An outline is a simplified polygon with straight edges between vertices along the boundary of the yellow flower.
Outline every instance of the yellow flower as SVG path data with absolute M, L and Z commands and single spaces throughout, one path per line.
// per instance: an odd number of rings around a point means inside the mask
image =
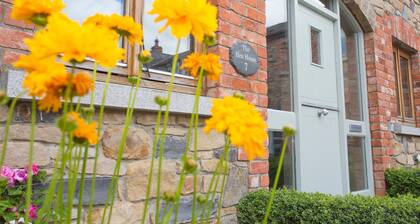
M 188 56 L 188 57 L 184 59 L 182 67 L 184 69 L 191 74 L 191 76 L 195 77 L 196 79 L 199 75 L 199 73 L 201 66 L 204 70 L 205 74 L 206 75 L 212 80 L 218 80 L 222 71 L 222 67 L 219 61 L 220 59 L 218 55 L 212 54 L 203 55 L 198 53 L 193 53 Z
M 37 32 L 32 39 L 27 39 L 26 42 L 30 51 L 39 58 L 51 57 L 55 56 L 56 57 L 60 56 L 63 61 L 74 63 L 81 63 L 89 57 L 98 61 L 98 63 L 105 67 L 114 67 L 118 61 L 124 59 L 124 50 L 118 47 L 117 41 L 119 37 L 113 32 L 111 32 L 107 29 L 98 27 L 92 24 L 84 25 L 83 26 L 61 14 L 56 14 L 49 17 L 47 28 Z
M 109 16 L 97 14 L 93 16 L 88 18 L 83 24 L 93 24 L 97 26 L 104 27 L 113 30 L 119 34 L 119 35 L 127 37 L 130 43 L 135 43 L 142 44 L 143 34 L 141 25 L 135 22 L 133 18 L 129 16 L 122 16 L 117 14 L 113 14 Z
M 38 109 L 42 111 L 48 112 L 52 111 L 54 112 L 58 112 L 62 105 L 60 96 L 59 95 L 51 94 L 47 94 L 39 101 L 38 105 Z
M 65 6 L 62 0 L 14 0 L 14 5 L 11 14 L 11 18 L 18 20 L 22 20 L 26 22 L 30 22 L 34 20 L 37 16 L 46 17 L 50 15 L 55 13 L 59 13 Z
M 159 30 L 161 31 L 165 30 L 170 25 L 172 35 L 179 39 L 187 36 L 191 34 L 201 43 L 205 35 L 213 36 L 217 29 L 217 9 L 205 0 L 155 0 L 153 3 L 153 7 L 149 14 L 156 14 L 158 15 L 154 22 L 166 21 L 165 25 Z
M 213 129 L 217 131 L 228 135 L 233 145 L 244 150 L 250 160 L 252 160 L 256 157 L 264 157 L 266 154 L 265 144 L 268 137 L 266 132 L 267 127 L 261 115 L 253 105 L 242 99 L 230 96 L 223 99 L 215 99 L 213 102 L 213 106 L 211 111 L 212 117 L 206 121 L 205 131 L 208 133 Z
M 89 75 L 85 73 L 78 73 L 73 77 L 72 82 L 73 89 L 73 93 L 78 96 L 83 96 L 85 95 L 94 89 L 94 85 L 93 81 Z
M 68 114 L 69 118 L 74 120 L 76 124 L 77 128 L 73 131 L 73 134 L 76 140 L 83 142 L 87 142 L 92 145 L 97 144 L 98 140 L 97 129 L 97 123 L 95 122 L 88 123 L 84 120 L 82 119 L 78 113 L 73 112 Z

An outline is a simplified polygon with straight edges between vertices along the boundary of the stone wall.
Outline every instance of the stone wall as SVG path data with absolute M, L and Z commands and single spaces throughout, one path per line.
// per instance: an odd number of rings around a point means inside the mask
M 420 137 L 416 136 L 404 135 L 398 135 L 394 134 L 394 149 L 392 157 L 393 158 L 393 162 L 392 166 L 395 167 L 418 168 L 420 168 L 420 163 L 416 160 L 416 156 L 420 154 Z
M 154 128 L 156 121 L 156 116 L 154 112 L 136 111 L 130 128 L 122 163 L 113 217 L 111 223 L 116 224 L 121 223 L 134 223 L 140 221 L 146 193 L 147 181 L 150 163 Z M 222 214 L 225 223 L 236 223 L 235 205 L 242 196 L 247 193 L 250 187 L 259 187 L 260 173 L 268 173 L 262 167 L 251 167 L 248 162 L 244 160 L 244 156 L 235 149 L 231 149 L 230 156 L 230 172 L 224 197 Z M 166 140 L 162 178 L 162 191 L 175 191 L 179 178 L 179 159 L 185 148 L 189 119 L 188 115 L 171 115 L 169 121 Z M 104 180 L 103 184 L 107 186 L 109 179 L 102 179 L 112 176 L 116 162 L 116 156 L 125 118 L 125 111 L 117 109 L 107 109 L 104 118 L 104 132 L 101 141 L 97 172 L 99 178 Z M 24 167 L 28 162 L 27 154 L 30 126 L 30 103 L 18 103 L 11 128 L 5 165 L 16 167 Z M 58 151 L 60 138 L 60 131 L 55 127 L 56 114 L 47 114 L 39 112 L 37 118 L 36 138 L 34 160 L 43 169 L 51 173 L 53 169 L 53 163 Z M 212 175 L 224 145 L 224 136 L 214 132 L 208 135 L 203 133 L 204 118 L 200 118 L 200 124 L 198 140 L 198 151 L 200 172 L 198 176 L 198 189 L 201 194 L 207 192 Z M 181 206 L 179 220 L 185 222 L 189 220 L 192 205 L 193 177 L 187 175 L 182 193 Z M 103 209 L 101 205 L 106 197 L 106 187 L 98 185 L 95 201 L 100 205 L 95 206 L 94 217 L 94 223 L 99 223 Z M 87 164 L 87 170 L 88 178 L 92 173 L 95 150 L 92 146 L 89 150 L 89 158 Z M 4 127 L 7 107 L 0 107 L 0 138 L 3 138 Z M 149 213 L 153 217 L 156 188 L 152 184 L 152 200 Z M 268 176 L 262 175 L 263 181 L 268 185 Z M 88 181 L 86 188 L 89 189 Z

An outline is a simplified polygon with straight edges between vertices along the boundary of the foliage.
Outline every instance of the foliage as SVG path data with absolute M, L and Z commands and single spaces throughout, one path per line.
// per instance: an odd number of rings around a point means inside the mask
M 396 198 L 391 198 L 387 197 L 381 198 L 349 195 L 345 196 L 334 196 L 317 193 L 304 193 L 291 190 L 281 189 L 276 192 L 272 211 L 269 218 L 269 223 L 281 223 L 294 224 L 302 223 L 327 224 L 332 223 L 336 224 L 341 223 L 364 224 L 368 223 L 377 224 L 415 224 L 420 223 L 420 200 L 411 196 L 404 196 Z M 253 192 L 241 199 L 237 207 L 238 211 L 238 220 L 240 224 L 251 224 L 260 223 L 264 216 L 266 206 L 270 196 L 270 192 L 263 190 Z
M 387 186 L 387 194 L 392 197 L 405 194 L 411 194 L 416 197 L 420 197 L 420 168 L 416 168 L 414 169 L 390 169 L 386 170 L 385 174 L 385 178 Z
M 0 182 L 0 223 L 8 223 L 23 218 L 25 213 L 25 197 L 27 185 L 26 184 L 28 174 L 27 169 L 12 169 L 7 167 L 3 167 L 2 170 Z M 36 218 L 36 211 L 38 207 L 42 204 L 42 200 L 43 188 L 37 188 L 33 191 L 36 196 L 32 202 L 30 212 L 32 219 Z M 46 180 L 46 171 L 38 171 L 37 165 L 34 165 L 33 174 L 33 184 L 44 184 Z

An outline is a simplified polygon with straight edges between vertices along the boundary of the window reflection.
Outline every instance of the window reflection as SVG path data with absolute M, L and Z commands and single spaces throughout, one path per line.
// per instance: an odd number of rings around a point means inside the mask
M 278 187 L 279 188 L 285 187 L 293 189 L 295 188 L 295 171 L 294 152 L 293 141 L 289 138 L 289 143 L 286 149 L 283 165 L 279 182 Z M 279 159 L 284 141 L 284 137 L 282 132 L 269 132 L 269 168 L 270 188 L 273 184 L 278 166 Z
M 144 1 L 143 28 L 145 33 L 144 38 L 144 46 L 146 50 L 150 50 L 154 59 L 148 66 L 151 69 L 167 72 L 171 71 L 173 56 L 175 53 L 177 41 L 171 34 L 169 28 L 163 32 L 159 32 L 159 29 L 165 24 L 164 22 L 158 23 L 154 23 L 155 16 L 147 13 L 151 10 L 152 5 L 152 1 Z M 179 51 L 179 57 L 177 69 L 176 73 L 181 74 L 186 74 L 185 71 L 179 69 L 183 59 L 191 53 L 193 49 L 193 43 L 192 38 L 185 38 L 181 40 Z
M 125 1 L 123 0 L 68 0 L 64 0 L 65 6 L 64 12 L 71 18 L 81 23 L 88 17 L 94 15 L 98 13 L 107 14 L 112 14 L 114 13 L 123 15 L 125 10 L 124 11 Z
M 367 183 L 367 174 L 365 154 L 365 147 L 364 138 L 362 137 L 348 136 L 348 157 L 349 167 L 350 185 L 350 189 L 352 192 L 364 190 L 368 188 Z
M 266 8 L 267 50 L 268 70 L 267 68 L 268 82 L 268 91 L 269 103 L 268 108 L 273 109 L 287 111 L 292 111 L 292 94 L 291 87 L 292 83 L 289 65 L 289 46 L 288 31 L 287 8 L 287 1 L 270 0 L 266 0 Z

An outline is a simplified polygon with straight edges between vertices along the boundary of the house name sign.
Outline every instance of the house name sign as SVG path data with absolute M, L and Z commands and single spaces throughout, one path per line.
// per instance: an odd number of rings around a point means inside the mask
M 242 42 L 236 42 L 230 49 L 230 62 L 235 69 L 237 73 L 238 73 L 246 77 L 254 75 L 258 70 L 259 68 L 259 60 L 258 56 L 256 52 L 248 43 Z

